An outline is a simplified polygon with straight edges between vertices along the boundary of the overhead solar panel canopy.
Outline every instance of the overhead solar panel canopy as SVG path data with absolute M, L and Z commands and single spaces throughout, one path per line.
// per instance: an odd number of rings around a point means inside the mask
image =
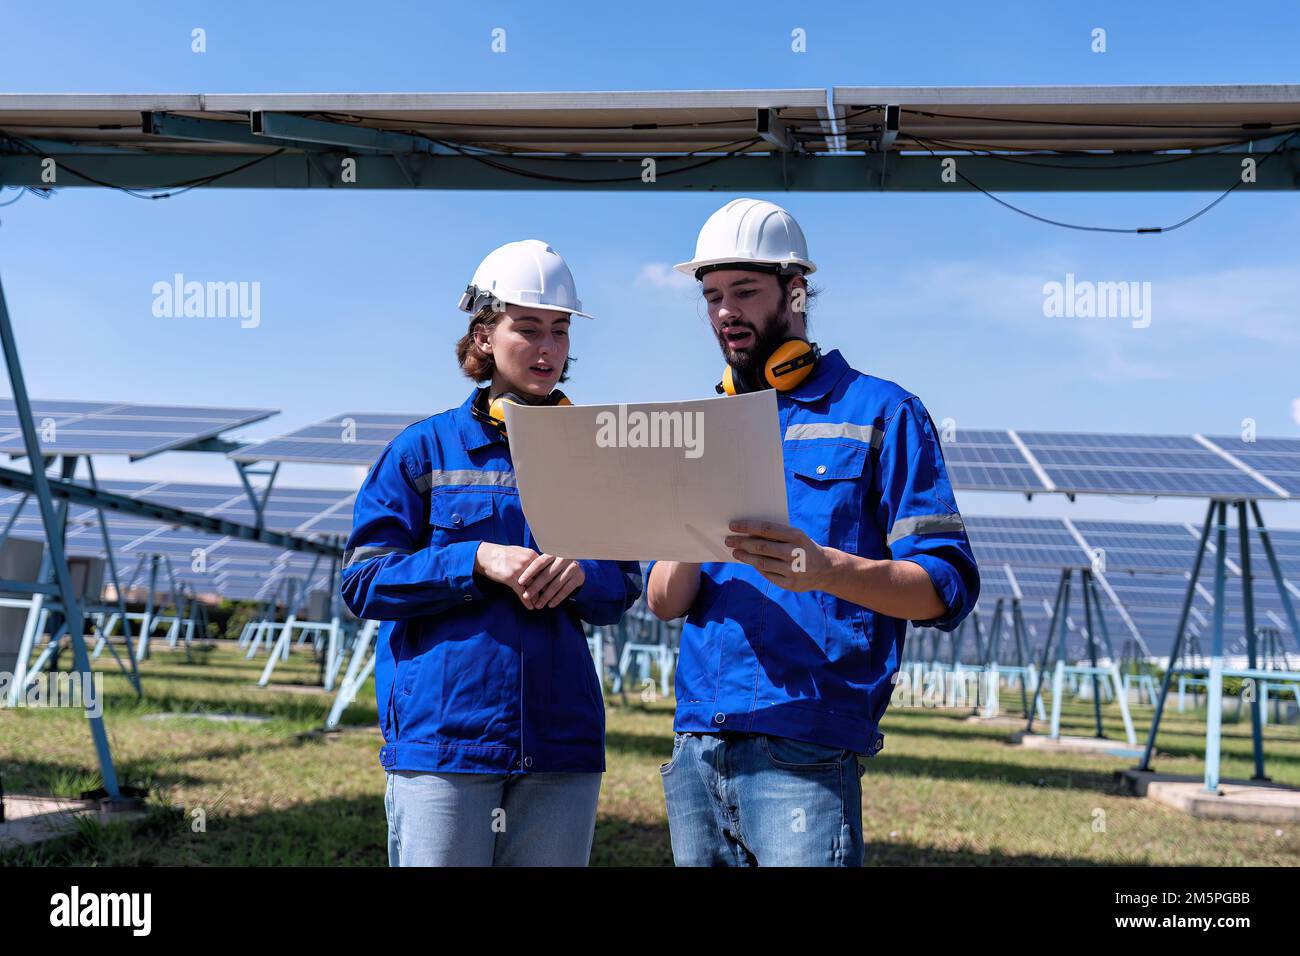
M 168 451 L 203 450 L 202 445 L 228 431 L 263 420 L 275 414 L 277 410 L 32 399 L 33 420 L 43 453 L 47 455 L 126 455 L 133 461 Z M 12 458 L 25 457 L 26 449 L 12 398 L 0 398 L 0 452 L 8 453 Z
M 353 465 L 368 466 L 374 462 L 387 444 L 409 425 L 428 416 L 423 414 L 363 413 L 345 413 L 266 441 L 250 444 L 230 452 L 228 456 L 237 462 L 248 463 L 263 461 Z
M 341 186 L 340 158 L 357 159 L 354 188 L 854 190 L 1224 190 L 1241 179 L 1241 153 L 1250 152 L 1259 164 L 1251 189 L 1296 189 L 1300 85 L 1199 85 L 1195 86 L 847 87 L 802 89 L 480 93 L 0 94 L 0 183 L 46 188 L 41 161 L 53 157 L 60 171 L 57 186 L 297 188 Z M 938 176 L 940 155 L 965 156 L 956 182 Z M 647 156 L 658 160 L 653 177 L 644 176 Z M 1042 160 L 1006 162 L 1029 153 Z

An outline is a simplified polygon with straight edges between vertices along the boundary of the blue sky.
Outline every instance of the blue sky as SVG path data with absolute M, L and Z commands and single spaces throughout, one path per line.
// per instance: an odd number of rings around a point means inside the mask
M 265 437 L 346 410 L 433 412 L 461 401 L 470 385 L 456 370 L 450 347 L 463 325 L 455 302 L 481 256 L 503 241 L 534 236 L 551 242 L 569 261 L 594 322 L 575 327 L 572 397 L 581 403 L 705 397 L 719 376 L 719 360 L 692 283 L 676 282 L 667 265 L 690 257 L 699 225 L 729 194 L 194 191 L 159 203 L 96 190 L 74 189 L 0 209 L 0 267 L 32 396 L 274 407 L 283 414 L 246 434 Z M 898 9 L 870 4 L 587 4 L 473 3 L 139 3 L 123 13 L 104 4 L 6 5 L 0 40 L 0 89 L 10 92 L 278 92 L 667 89 L 927 85 L 1296 82 L 1300 3 L 1257 3 L 1231 16 L 1218 4 L 1035 3 L 914 5 Z M 1026 220 L 977 195 L 774 194 L 804 225 L 823 293 L 813 313 L 814 337 L 865 371 L 898 381 L 959 426 L 1232 434 L 1253 417 L 1261 435 L 1300 435 L 1293 404 L 1300 394 L 1299 196 L 1240 191 L 1195 224 L 1165 236 L 1111 236 L 1068 232 Z M 232 321 L 154 318 L 151 286 L 179 272 L 192 279 L 261 282 L 262 323 L 249 330 Z M 1152 323 L 1143 330 L 1117 319 L 1046 319 L 1041 286 L 1068 273 L 1087 280 L 1152 282 Z M 1118 225 L 1169 223 L 1206 204 L 1212 195 L 1020 195 L 1019 204 L 1070 221 Z M 963 495 L 963 508 L 984 513 L 1200 519 L 1201 504 L 1112 500 L 1022 502 L 1011 496 Z M 230 465 L 204 455 L 169 455 L 135 467 L 104 459 L 104 475 L 233 480 Z M 357 477 L 347 470 L 301 466 L 283 471 L 281 481 L 322 486 L 351 485 Z M 1271 522 L 1300 527 L 1300 508 L 1269 509 Z M 1108 52 L 1090 53 L 1090 31 L 1107 29 Z M 208 52 L 190 52 L 190 29 L 206 29 Z M 808 53 L 790 52 L 790 31 L 805 29 Z M 506 29 L 507 53 L 489 51 L 494 27 Z

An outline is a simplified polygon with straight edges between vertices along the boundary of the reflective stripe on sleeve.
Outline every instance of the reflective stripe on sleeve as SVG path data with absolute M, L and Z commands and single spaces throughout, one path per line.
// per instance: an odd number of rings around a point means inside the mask
M 964 531 L 964 523 L 959 513 L 945 513 L 941 514 L 919 515 L 897 519 L 887 537 L 887 544 L 891 545 L 902 538 L 918 534 L 950 533 Z
M 394 547 L 372 546 L 370 547 L 360 547 L 346 551 L 344 555 L 343 567 L 347 568 L 353 564 L 369 560 L 373 558 L 389 554 L 400 554 L 407 555 L 413 553 L 408 549 Z

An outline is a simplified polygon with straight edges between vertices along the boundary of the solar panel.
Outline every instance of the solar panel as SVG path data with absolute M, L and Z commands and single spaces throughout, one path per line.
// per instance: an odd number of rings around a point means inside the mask
M 966 429 L 939 436 L 951 482 L 957 490 L 1004 491 L 1031 494 L 1053 491 L 1071 494 L 1097 494 L 1274 499 L 1300 495 L 1300 439 L 1262 438 L 1248 444 L 1239 438 L 1205 438 L 1197 436 L 1046 432 Z
M 1199 533 L 1182 524 L 1167 523 L 1105 521 L 1079 519 L 1072 522 L 1091 548 L 1101 550 L 1105 571 L 1185 573 L 1190 571 L 1194 563 Z
M 1209 441 L 1280 487 L 1290 494 L 1300 496 L 1300 438 L 1260 438 L 1247 442 L 1241 437 L 1208 436 Z
M 261 421 L 276 413 L 273 409 L 261 409 L 137 404 L 34 399 L 31 403 L 34 424 L 43 453 L 49 455 L 86 455 L 101 454 L 126 455 L 134 460 L 171 450 L 178 450 L 237 428 Z M 4 398 L 0 400 L 0 450 L 14 457 L 25 456 L 26 450 L 13 399 Z
M 1019 437 L 1059 491 L 1073 493 L 1095 493 L 1208 497 L 1241 496 L 1273 499 L 1280 496 L 1240 468 L 1189 436 L 1128 435 L 1046 432 L 1019 432 Z
M 358 130 L 415 131 L 464 147 L 508 147 L 555 154 L 598 153 L 657 155 L 738 142 L 737 148 L 772 149 L 755 135 L 755 110 L 769 108 L 798 131 L 802 148 L 818 154 L 859 141 L 886 123 L 884 103 L 903 107 L 903 134 L 885 148 L 916 151 L 916 136 L 935 143 L 973 143 L 991 150 L 1119 151 L 1180 149 L 1239 140 L 1245 130 L 1270 128 L 1279 116 L 1294 116 L 1300 92 L 1295 86 L 1235 84 L 1231 86 L 866 87 L 838 86 L 827 89 L 392 93 L 6 94 L 0 97 L 0 126 L 13 134 L 135 152 L 234 158 L 263 155 L 279 145 L 278 139 L 262 143 L 248 135 L 248 113 L 262 110 L 345 116 Z M 172 134 L 165 126 L 153 135 L 141 128 L 140 110 L 168 111 L 231 130 L 206 140 Z M 827 110 L 839 117 L 840 136 L 828 135 Z
M 1016 443 L 1006 431 L 959 429 L 941 436 L 942 451 L 952 484 L 958 489 L 979 490 L 1039 492 L 1049 490 L 1036 474 Z
M 265 461 L 360 465 L 369 467 L 387 444 L 409 425 L 429 416 L 421 414 L 366 413 L 345 413 L 305 427 L 276 438 L 252 444 L 229 453 L 230 459 L 246 463 Z
M 1091 561 L 1060 518 L 1022 518 L 988 517 L 967 515 L 963 518 L 978 563 L 982 566 L 999 567 L 1005 564 L 1021 567 L 1074 568 L 1090 567 Z

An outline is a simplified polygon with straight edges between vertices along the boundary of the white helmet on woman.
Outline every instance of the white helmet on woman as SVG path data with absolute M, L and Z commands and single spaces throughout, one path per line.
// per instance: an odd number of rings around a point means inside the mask
M 693 260 L 675 265 L 675 270 L 697 278 L 711 267 L 757 267 L 765 271 L 810 275 L 817 268 L 809 258 L 806 239 L 796 220 L 783 208 L 771 202 L 745 198 L 729 202 L 710 216 L 700 231 Z
M 589 318 L 594 317 L 582 311 L 571 272 L 563 258 L 546 243 L 534 238 L 505 244 L 492 251 L 479 265 L 460 300 L 459 309 L 473 314 L 486 305 L 501 303 L 565 312 Z

